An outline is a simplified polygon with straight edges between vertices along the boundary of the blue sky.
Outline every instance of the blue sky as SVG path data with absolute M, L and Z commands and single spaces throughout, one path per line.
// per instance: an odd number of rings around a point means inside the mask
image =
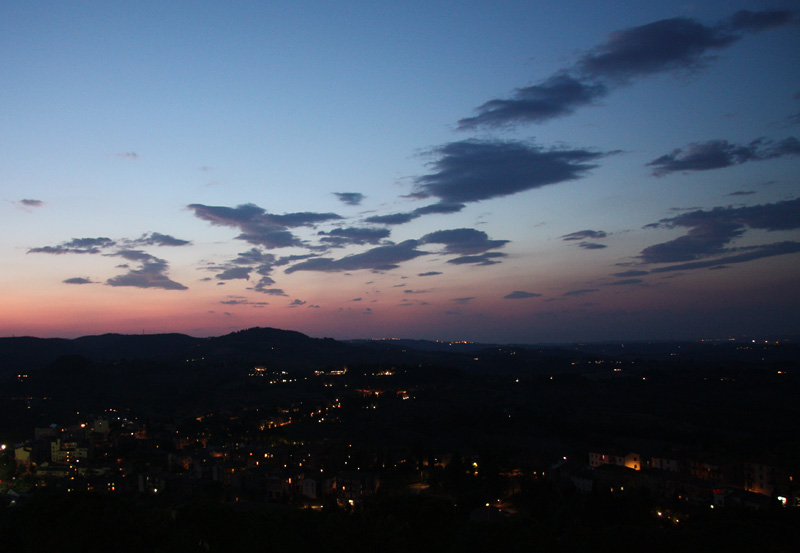
M 723 2 L 671 6 L 640 2 L 501 2 L 491 6 L 483 2 L 173 3 L 32 2 L 0 6 L 0 67 L 6 84 L 0 104 L 0 206 L 3 303 L 0 335 L 67 336 L 108 332 L 181 332 L 207 336 L 253 326 L 273 326 L 339 338 L 390 336 L 511 342 L 699 338 L 798 332 L 800 274 L 800 141 L 800 21 L 793 2 Z

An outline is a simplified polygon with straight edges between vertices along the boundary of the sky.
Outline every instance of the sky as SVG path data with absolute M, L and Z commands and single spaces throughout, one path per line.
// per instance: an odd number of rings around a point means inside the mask
M 740 338 L 800 334 L 800 5 L 787 1 L 728 1 L 685 3 L 564 1 L 252 2 L 0 2 L 0 336 L 75 337 L 88 334 L 177 332 L 210 337 L 257 325 L 296 330 L 317 338 L 414 338 L 519 343 Z

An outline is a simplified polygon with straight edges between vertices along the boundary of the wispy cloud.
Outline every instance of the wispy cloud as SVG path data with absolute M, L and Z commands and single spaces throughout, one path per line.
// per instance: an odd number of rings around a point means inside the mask
M 259 307 L 267 306 L 270 303 L 266 302 L 256 302 L 243 298 L 236 297 L 234 298 L 220 301 L 221 304 L 228 305 L 249 305 Z
M 654 167 L 653 176 L 662 176 L 675 172 L 702 171 L 723 168 L 742 164 L 747 162 L 774 159 L 786 156 L 795 156 L 800 155 L 800 142 L 793 136 L 777 142 L 761 138 L 744 145 L 732 144 L 725 140 L 713 140 L 702 143 L 692 143 L 684 149 L 677 149 L 648 163 L 647 166 Z
M 647 76 L 676 71 L 695 71 L 711 63 L 711 53 L 722 50 L 742 39 L 744 35 L 791 24 L 795 21 L 795 12 L 775 10 L 758 12 L 740 11 L 727 20 L 715 25 L 707 25 L 690 18 L 681 17 L 661 20 L 617 31 L 611 34 L 606 41 L 580 56 L 575 64 L 560 70 L 536 84 L 518 89 L 508 98 L 493 99 L 478 107 L 474 116 L 461 119 L 458 123 L 458 130 L 468 130 L 483 127 L 499 127 L 524 123 L 541 123 L 571 114 L 579 108 L 594 104 L 616 88 Z
M 713 256 L 732 253 L 727 247 L 733 240 L 743 235 L 748 228 L 770 231 L 791 230 L 800 228 L 800 198 L 769 204 L 741 207 L 720 207 L 705 211 L 697 210 L 683 213 L 675 217 L 663 219 L 658 223 L 647 226 L 653 228 L 669 228 L 684 227 L 689 229 L 685 235 L 672 240 L 647 247 L 639 255 L 643 263 L 650 264 L 687 262 Z
M 175 246 L 173 247 L 190 245 L 191 241 L 176 238 L 172 236 L 163 234 L 156 232 L 142 235 L 140 238 L 127 242 L 133 246 Z
M 466 264 L 472 264 L 484 266 L 492 265 L 500 263 L 499 259 L 507 257 L 507 254 L 500 252 L 488 252 L 480 255 L 464 256 L 459 257 L 448 260 L 447 263 L 459 265 Z
M 636 285 L 644 283 L 642 279 L 633 278 L 629 278 L 608 283 L 605 283 L 604 286 L 625 286 Z
M 595 288 L 589 289 L 577 289 L 566 292 L 561 295 L 568 297 L 577 296 L 581 296 L 599 291 L 599 289 Z
M 577 108 L 594 103 L 609 93 L 605 84 L 584 81 L 562 72 L 546 79 L 539 84 L 518 89 L 510 98 L 489 100 L 477 108 L 477 115 L 462 119 L 458 123 L 458 128 L 463 131 L 483 126 L 488 127 L 499 127 L 521 123 L 540 123 L 555 118 L 572 114 Z
M 380 271 L 389 270 L 399 267 L 399 263 L 413 259 L 428 253 L 417 249 L 420 241 L 414 240 L 408 240 L 397 244 L 379 246 L 361 253 L 351 255 L 338 259 L 323 257 L 311 258 L 289 267 L 285 270 L 286 274 L 301 271 L 338 272 L 365 269 Z
M 630 270 L 622 272 L 615 273 L 611 276 L 620 277 L 634 277 L 643 276 L 649 274 L 649 271 L 641 270 Z
M 221 280 L 238 280 L 236 279 L 248 280 L 253 269 L 249 267 L 232 267 L 224 270 L 215 276 L 216 279 Z
M 577 244 L 580 248 L 588 250 L 594 250 L 603 249 L 607 247 L 607 245 L 590 242 L 581 242 Z
M 283 289 L 277 288 L 266 288 L 275 282 L 266 282 L 265 283 L 263 279 L 252 289 L 258 292 L 268 295 L 281 296 L 288 296 Z
M 565 235 L 561 236 L 562 240 L 569 241 L 575 240 L 598 239 L 606 238 L 608 234 L 604 231 L 588 230 L 582 230 Z
M 462 210 L 465 206 L 461 203 L 451 203 L 442 201 L 440 202 L 417 208 L 411 211 L 384 215 L 376 215 L 365 218 L 365 222 L 373 224 L 392 225 L 401 225 L 417 219 L 425 215 L 436 214 L 445 214 L 456 213 Z M 410 196 L 418 198 L 428 197 L 424 194 L 416 193 Z
M 47 246 L 28 249 L 28 253 L 42 253 L 59 255 L 62 254 L 98 254 L 103 250 L 115 246 L 116 242 L 110 238 L 104 237 L 99 237 L 95 238 L 76 238 L 60 244 L 56 246 Z
M 730 254 L 712 259 L 685 263 L 663 267 L 654 268 L 651 272 L 656 273 L 679 271 L 708 268 L 711 269 L 720 268 L 724 265 L 747 262 L 759 259 L 790 254 L 800 253 L 800 242 L 790 241 L 785 241 L 771 244 L 751 247 L 740 248 Z
M 320 242 L 333 247 L 343 247 L 349 245 L 353 245 L 378 244 L 390 235 L 390 230 L 383 228 L 367 228 L 350 227 L 346 228 L 336 228 L 329 231 L 320 231 L 317 236 L 321 236 Z

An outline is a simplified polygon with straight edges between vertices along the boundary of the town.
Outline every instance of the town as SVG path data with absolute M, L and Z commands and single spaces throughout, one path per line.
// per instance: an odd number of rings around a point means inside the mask
M 252 532 L 254 512 L 278 525 L 269 540 L 301 524 L 313 529 L 335 523 L 347 529 L 346 537 L 304 538 L 303 547 L 320 548 L 319 539 L 347 550 L 377 546 L 381 532 L 400 533 L 405 547 L 427 550 L 449 543 L 477 549 L 504 534 L 506 547 L 514 551 L 532 543 L 555 550 L 572 550 L 614 527 L 665 548 L 695 537 L 716 535 L 720 525 L 730 525 L 729 541 L 743 547 L 742 520 L 754 530 L 765 524 L 774 530 L 760 542 L 777 546 L 796 538 L 800 503 L 796 401 L 800 370 L 795 343 L 700 345 L 673 344 L 534 349 L 472 345 L 461 353 L 425 353 L 403 344 L 377 342 L 353 345 L 330 364 L 281 363 L 295 353 L 289 336 L 248 332 L 237 336 L 261 344 L 256 348 L 168 360 L 95 360 L 77 355 L 60 356 L 43 368 L 9 375 L 3 383 L 3 441 L 0 463 L 4 534 L 15 544 L 40 544 L 48 538 L 24 531 L 54 503 L 77 512 L 102 505 L 101 519 L 122 509 L 164 518 L 136 538 L 156 541 L 170 524 L 188 533 L 207 550 L 226 550 L 236 532 Z M 235 518 L 228 530 L 196 527 L 198 504 L 213 510 L 214 518 Z M 331 347 L 331 340 L 299 344 L 307 359 L 319 357 L 313 347 Z

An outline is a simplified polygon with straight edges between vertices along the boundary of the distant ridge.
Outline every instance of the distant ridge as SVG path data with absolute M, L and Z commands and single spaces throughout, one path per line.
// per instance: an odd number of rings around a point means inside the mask
M 790 340 L 782 342 L 780 349 L 772 349 L 767 342 L 756 348 L 749 342 L 640 342 L 548 345 L 490 344 L 460 341 L 454 342 L 405 339 L 385 339 L 338 341 L 331 338 L 313 338 L 296 331 L 264 327 L 254 327 L 215 337 L 199 338 L 177 333 L 153 334 L 122 334 L 112 333 L 80 337 L 74 339 L 23 337 L 0 338 L 0 378 L 24 372 L 47 368 L 68 357 L 99 365 L 142 361 L 167 367 L 177 363 L 234 364 L 271 364 L 282 367 L 314 369 L 347 364 L 435 364 L 496 372 L 498 367 L 523 368 L 555 363 L 564 364 L 567 359 L 638 358 L 673 362 L 690 356 L 697 360 L 705 358 L 717 361 L 729 357 L 762 361 L 767 357 L 776 362 L 794 361 L 800 353 L 800 342 Z
M 153 334 L 121 334 L 113 333 L 85 336 L 73 339 L 24 337 L 0 338 L 0 376 L 23 370 L 33 370 L 45 367 L 61 357 L 80 355 L 96 363 L 126 360 L 159 360 L 168 361 L 205 356 L 259 353 L 304 346 L 309 347 L 313 344 L 335 342 L 330 339 L 322 340 L 311 338 L 299 332 L 268 328 L 252 328 L 217 337 L 199 338 L 177 333 Z

